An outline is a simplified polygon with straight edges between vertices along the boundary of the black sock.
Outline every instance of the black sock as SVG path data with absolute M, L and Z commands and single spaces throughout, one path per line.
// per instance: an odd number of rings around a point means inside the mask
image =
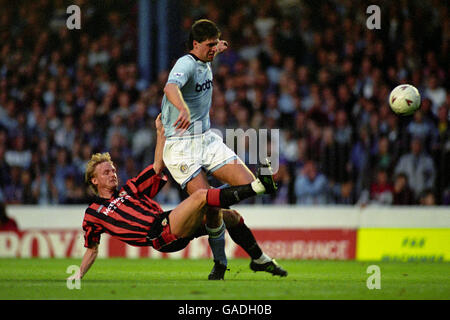
M 256 193 L 252 187 L 250 183 L 246 185 L 228 187 L 221 189 L 209 189 L 207 195 L 207 204 L 211 206 L 222 207 L 227 207 L 235 204 L 243 200 L 251 197 L 256 195 Z
M 227 226 L 227 230 L 232 240 L 237 244 L 242 247 L 253 260 L 260 258 L 263 253 L 250 229 L 248 228 L 242 219 L 236 226 L 228 228 Z

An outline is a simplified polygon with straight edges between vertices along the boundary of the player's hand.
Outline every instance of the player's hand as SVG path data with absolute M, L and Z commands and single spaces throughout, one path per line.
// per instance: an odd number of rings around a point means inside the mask
M 217 52 L 219 53 L 223 52 L 228 49 L 229 45 L 227 41 L 223 40 L 219 40 L 218 44 L 217 45 Z
M 71 281 L 76 280 L 81 280 L 82 276 L 81 277 L 81 272 L 78 270 L 76 273 L 68 277 L 67 280 Z
M 185 132 L 188 128 L 190 124 L 190 113 L 188 109 L 187 108 L 183 108 L 179 113 L 179 115 L 173 126 L 177 128 L 175 129 L 180 132 L 180 135 Z

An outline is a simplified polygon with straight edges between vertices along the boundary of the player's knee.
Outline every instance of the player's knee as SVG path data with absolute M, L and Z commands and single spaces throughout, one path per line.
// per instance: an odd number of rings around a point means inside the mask
M 191 196 L 192 198 L 202 206 L 206 204 L 207 190 L 208 189 L 197 189 Z
M 228 209 L 223 209 L 222 211 L 223 215 L 223 219 L 227 227 L 231 227 L 235 226 L 241 222 L 242 217 L 236 210 Z

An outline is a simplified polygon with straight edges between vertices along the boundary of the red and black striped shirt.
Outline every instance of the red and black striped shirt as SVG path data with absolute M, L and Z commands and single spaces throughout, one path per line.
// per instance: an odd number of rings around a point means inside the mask
M 107 233 L 122 241 L 135 246 L 144 246 L 151 245 L 151 241 L 147 237 L 149 231 L 155 218 L 163 212 L 159 204 L 152 199 L 164 185 L 167 181 L 167 177 L 163 176 L 157 175 L 153 169 L 153 164 L 146 168 L 136 177 L 128 180 L 124 186 L 115 192 L 110 199 L 96 197 L 86 210 L 85 213 L 82 227 L 85 232 L 85 247 L 90 247 L 100 243 L 100 237 L 102 233 Z

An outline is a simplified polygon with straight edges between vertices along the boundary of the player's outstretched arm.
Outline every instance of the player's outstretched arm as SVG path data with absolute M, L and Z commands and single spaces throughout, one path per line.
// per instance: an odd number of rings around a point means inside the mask
M 173 126 L 180 130 L 185 130 L 189 127 L 190 123 L 190 113 L 189 108 L 184 100 L 181 92 L 177 84 L 171 83 L 167 83 L 164 89 L 164 92 L 167 98 L 179 111 L 179 115 L 175 122 Z
M 95 261 L 98 253 L 98 245 L 94 245 L 96 246 L 89 248 L 88 247 L 82 259 L 79 272 L 69 277 L 68 280 L 75 280 L 80 279 L 84 276 Z
M 164 168 L 165 166 L 163 159 L 163 151 L 165 142 L 164 129 L 161 119 L 161 114 L 159 114 L 156 119 L 155 121 L 157 140 L 155 150 L 155 154 L 154 159 L 153 168 L 156 174 L 160 174 Z

